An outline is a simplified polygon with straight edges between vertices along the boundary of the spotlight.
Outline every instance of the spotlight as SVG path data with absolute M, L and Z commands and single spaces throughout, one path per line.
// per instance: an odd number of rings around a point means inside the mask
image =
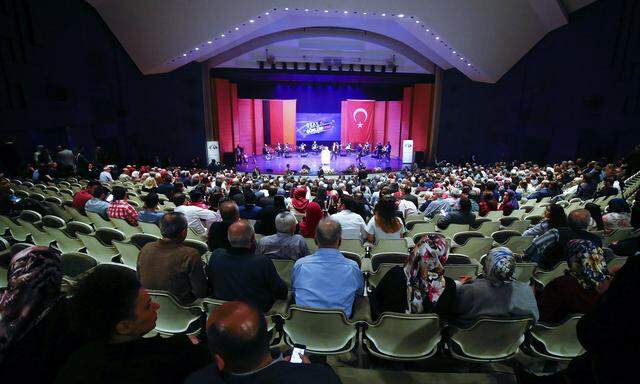
M 249 20 L 250 23 L 254 23 L 256 21 L 252 19 Z
M 382 17 L 386 16 L 386 13 L 382 13 L 381 16 L 384 16 Z
M 404 16 L 404 14 L 400 14 L 396 17 L 403 18 Z
M 212 41 L 207 41 L 207 44 L 212 44 Z

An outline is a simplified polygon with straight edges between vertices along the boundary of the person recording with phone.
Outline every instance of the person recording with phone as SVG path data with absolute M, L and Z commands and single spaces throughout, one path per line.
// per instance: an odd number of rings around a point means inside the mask
M 330 366 L 323 364 L 312 364 L 304 353 L 304 346 L 298 346 L 294 349 L 295 355 L 284 357 L 278 352 L 274 354 L 269 350 L 270 335 L 264 315 L 248 304 L 238 301 L 227 302 L 213 310 L 207 321 L 207 332 L 209 348 L 214 357 L 214 363 L 192 374 L 185 382 L 186 384 L 215 383 L 217 379 L 223 379 L 225 383 L 249 383 L 308 384 L 323 383 L 330 384 L 341 383 L 340 379 Z

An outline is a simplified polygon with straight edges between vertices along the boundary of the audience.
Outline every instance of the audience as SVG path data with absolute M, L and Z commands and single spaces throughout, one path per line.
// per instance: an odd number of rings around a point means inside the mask
M 272 235 L 277 233 L 277 230 L 275 226 L 275 218 L 280 213 L 286 211 L 285 201 L 283 196 L 275 196 L 272 198 L 267 198 L 269 200 L 263 202 L 264 206 L 258 214 L 256 223 L 254 227 L 256 232 L 263 235 Z M 261 201 L 266 198 L 261 198 Z
M 455 312 L 457 320 L 468 325 L 481 316 L 495 316 L 499 317 L 522 316 L 532 316 L 537 322 L 539 315 L 538 309 L 534 295 L 528 284 L 513 279 L 516 266 L 516 260 L 511 250 L 505 247 L 498 247 L 492 249 L 486 256 L 484 260 L 483 277 L 468 281 L 457 288 Z
M 430 234 L 422 237 L 417 243 L 412 252 L 407 258 L 403 266 L 396 266 L 390 269 L 379 282 L 372 296 L 372 313 L 376 319 L 382 312 L 416 313 L 436 313 L 444 318 L 452 314 L 456 295 L 456 283 L 451 279 L 444 276 L 444 267 L 449 255 L 449 247 L 444 236 L 439 234 Z
M 607 213 L 602 216 L 602 221 L 603 219 L 605 233 L 611 233 L 617 230 L 622 229 L 631 228 L 631 210 L 627 201 L 621 198 L 615 198 L 609 201 Z
M 583 208 L 590 212 L 591 220 L 589 230 L 592 231 L 604 231 L 604 222 L 602 216 L 602 211 L 599 205 L 594 203 L 587 203 Z
M 271 260 L 264 256 L 255 254 L 255 237 L 253 227 L 245 221 L 237 221 L 229 226 L 228 237 L 231 249 L 216 249 L 212 254 L 206 269 L 212 290 L 212 298 L 229 301 L 237 300 L 249 303 L 264 312 L 268 312 L 276 300 L 282 300 L 286 299 L 288 291 L 286 284 L 278 274 Z
M 299 187 L 294 189 L 292 193 L 291 205 L 293 210 L 298 213 L 305 214 L 309 202 L 306 197 L 307 191 L 306 187 Z
M 102 183 L 114 182 L 111 174 L 112 168 L 109 166 L 105 166 L 102 171 L 99 175 L 99 181 Z
M 163 238 L 153 242 L 147 243 L 140 252 L 137 264 L 138 276 L 143 287 L 155 290 L 164 290 L 174 294 L 181 304 L 188 304 L 199 298 L 206 297 L 208 293 L 208 287 L 203 262 L 197 250 L 183 244 L 187 234 L 187 222 L 183 214 L 175 212 L 165 214 L 160 221 L 160 227 Z
M 555 323 L 559 323 L 572 313 L 587 313 L 591 311 L 600 296 L 608 286 L 607 275 L 607 266 L 603 254 L 602 248 L 596 247 L 588 240 L 570 240 L 567 246 L 569 270 L 564 275 L 553 280 L 545 286 L 538 301 L 540 312 L 540 321 Z
M 634 203 L 632 207 L 631 218 L 630 222 L 632 227 L 637 230 L 638 229 L 640 229 L 640 188 L 636 193 L 634 197 Z
M 305 383 L 310 384 L 321 383 L 326 384 L 341 383 L 340 379 L 330 367 L 324 364 L 311 364 L 306 356 L 302 355 L 302 363 L 293 363 L 289 361 L 290 357 L 283 357 L 280 353 L 273 355 L 269 349 L 270 334 L 267 330 L 267 325 L 264 315 L 254 308 L 242 302 L 234 301 L 228 302 L 213 310 L 207 321 L 207 336 L 210 350 L 214 358 L 214 363 L 193 374 L 187 379 L 186 384 L 201 384 L 218 382 L 221 372 L 225 383 L 269 383 L 296 384 Z
M 140 284 L 134 271 L 126 267 L 112 264 L 101 264 L 93 269 L 88 275 L 81 279 L 71 300 L 70 311 L 73 316 L 73 329 L 80 334 L 87 342 L 70 356 L 56 379 L 56 383 L 124 383 L 178 383 L 183 381 L 186 376 L 210 363 L 211 359 L 204 343 L 195 346 L 187 336 L 178 335 L 168 338 L 158 337 L 142 338 L 156 327 L 158 304 L 153 302 L 147 291 Z
M 239 220 L 239 212 L 238 207 L 234 201 L 229 200 L 221 203 L 219 209 L 222 221 L 214 222 L 210 227 L 208 233 L 207 244 L 210 251 L 214 251 L 219 248 L 227 249 L 231 248 L 227 235 L 228 229 L 231 225 Z
M 476 222 L 475 214 L 471 213 L 471 201 L 466 197 L 461 197 L 458 204 L 460 209 L 449 211 L 442 217 L 438 220 L 437 224 L 438 228 L 442 229 L 446 229 L 450 224 L 461 224 L 473 226 Z
M 204 209 L 195 205 L 185 205 L 186 197 L 183 193 L 176 193 L 173 198 L 173 201 L 176 206 L 174 212 L 182 213 L 185 217 L 188 223 L 188 226 L 198 235 L 205 236 L 209 227 L 210 227 L 213 222 L 220 220 L 220 217 L 212 211 L 208 209 Z
M 159 211 L 157 205 L 158 207 L 159 200 L 157 194 L 154 192 L 149 192 L 146 196 L 142 197 L 144 204 L 143 208 L 138 214 L 137 221 L 142 222 L 154 224 L 158 224 L 161 218 L 164 216 L 165 212 L 163 211 Z
M 104 219 L 108 219 L 107 211 L 110 205 L 106 200 L 110 193 L 110 191 L 105 187 L 101 186 L 97 186 L 93 193 L 93 198 L 86 202 L 84 208 L 85 212 L 90 212 L 95 213 L 99 215 Z
M 256 197 L 254 193 L 250 188 L 246 188 L 243 194 L 236 195 L 238 200 L 234 197 L 239 207 L 239 213 L 241 219 L 250 220 L 257 220 L 262 209 L 261 207 L 255 205 L 256 201 Z
M 107 216 L 110 218 L 125 219 L 131 226 L 137 226 L 137 222 L 138 212 L 133 206 L 128 203 L 127 198 L 127 191 L 124 187 L 116 186 L 113 189 L 113 200 L 107 209 Z
M 310 202 L 307 207 L 306 213 L 300 225 L 300 233 L 303 237 L 308 238 L 314 238 L 316 233 L 316 229 L 319 223 L 324 216 L 324 214 L 319 204 L 315 202 Z
M 261 238 L 257 245 L 256 254 L 265 256 L 276 259 L 285 259 L 296 260 L 309 254 L 309 250 L 307 244 L 302 236 L 295 233 L 297 225 L 296 217 L 289 212 L 282 212 L 277 215 L 275 219 L 275 225 L 277 230 L 277 234 L 268 236 Z
M 443 190 L 440 188 L 434 188 L 432 192 L 433 193 L 432 197 L 433 199 L 426 208 L 424 212 L 424 216 L 429 219 L 433 218 L 437 214 L 444 214 L 450 210 L 450 206 L 447 200 L 443 198 Z
M 395 199 L 389 196 L 383 196 L 380 199 L 374 209 L 374 215 L 368 223 L 365 229 L 368 241 L 373 242 L 382 239 L 399 239 L 403 237 L 406 232 L 406 230 L 400 218 L 396 217 L 396 210 Z
M 364 282 L 360 269 L 355 261 L 345 258 L 338 249 L 341 242 L 341 227 L 339 223 L 329 218 L 321 221 L 317 226 L 315 239 L 319 249 L 314 254 L 297 260 L 293 268 L 292 277 L 292 289 L 296 304 L 304 306 L 320 308 L 341 308 L 347 317 L 351 316 L 353 304 L 356 296 L 363 294 Z
M 515 210 L 519 209 L 519 205 L 513 190 L 507 190 L 504 194 L 502 202 L 499 206 L 497 210 L 503 211 L 503 216 L 509 216 Z
M 339 212 L 331 215 L 331 219 L 339 223 L 342 229 L 342 239 L 355 239 L 360 240 L 366 236 L 366 224 L 362 216 L 352 211 L 356 208 L 356 202 L 351 196 L 343 194 L 340 200 Z

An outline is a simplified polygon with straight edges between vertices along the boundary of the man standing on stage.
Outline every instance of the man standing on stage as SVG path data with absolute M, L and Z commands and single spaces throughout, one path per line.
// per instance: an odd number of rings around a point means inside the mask
M 336 142 L 334 142 L 332 148 L 331 159 L 337 159 L 339 150 L 339 144 Z
M 391 148 L 392 148 L 390 143 L 389 140 L 385 147 L 385 154 L 387 158 L 387 160 L 390 160 Z
M 236 161 L 237 164 L 241 164 L 243 161 L 243 157 L 244 149 L 238 144 L 235 149 L 235 153 Z

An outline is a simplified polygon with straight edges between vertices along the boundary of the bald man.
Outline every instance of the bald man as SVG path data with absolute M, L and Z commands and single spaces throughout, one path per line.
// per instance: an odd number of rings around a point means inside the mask
M 229 227 L 240 219 L 238 206 L 235 201 L 230 200 L 222 202 L 219 206 L 219 209 L 222 221 L 220 222 L 215 222 L 209 227 L 207 243 L 210 251 L 212 252 L 219 248 L 229 249 L 231 247 L 226 235 Z
M 230 245 L 229 249 L 217 249 L 211 255 L 207 269 L 208 279 L 212 289 L 212 298 L 229 301 L 234 300 L 241 300 L 252 304 L 264 312 L 268 311 L 276 300 L 282 300 L 286 299 L 288 291 L 286 284 L 280 277 L 270 259 L 265 256 L 255 254 L 255 236 L 253 228 L 248 222 L 241 220 L 230 225 L 227 236 Z
M 213 311 L 207 320 L 207 332 L 209 347 L 214 357 L 215 362 L 190 376 L 184 383 L 191 384 L 210 383 L 216 380 L 221 372 L 225 383 L 298 384 L 302 383 L 307 384 L 323 383 L 328 384 L 341 383 L 340 379 L 328 365 L 318 364 L 310 364 L 308 358 L 303 355 L 303 363 L 294 364 L 289 362 L 289 357 L 284 357 L 278 352 L 274 357 L 269 350 L 270 337 L 267 328 L 267 324 L 263 314 L 249 305 L 238 301 L 232 301 L 224 304 Z

